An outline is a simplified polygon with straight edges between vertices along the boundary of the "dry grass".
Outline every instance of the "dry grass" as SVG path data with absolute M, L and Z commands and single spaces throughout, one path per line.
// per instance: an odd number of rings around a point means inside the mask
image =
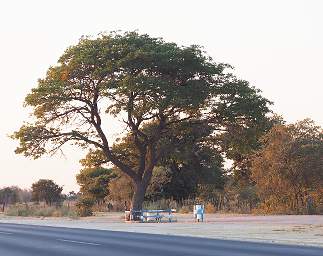
M 78 217 L 76 212 L 74 208 L 63 206 L 59 207 L 47 206 L 34 205 L 22 204 L 15 204 L 17 205 L 12 205 L 7 208 L 4 213 L 5 215 L 10 216 L 34 217 L 65 217 L 76 218 Z

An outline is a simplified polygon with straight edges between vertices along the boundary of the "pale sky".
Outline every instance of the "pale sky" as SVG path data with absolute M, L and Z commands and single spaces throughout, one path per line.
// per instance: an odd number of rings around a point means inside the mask
M 210 0 L 191 1 L 187 0 L 158 1 L 146 0 L 120 0 L 116 1 L 100 0 L 83 1 L 79 0 L 58 0 L 54 1 L 38 0 L 10 0 L 0 2 L 0 65 L 1 83 L 0 106 L 1 114 L 0 137 L 0 186 L 15 185 L 26 188 L 30 187 L 33 182 L 41 178 L 49 178 L 64 186 L 64 192 L 78 189 L 74 176 L 80 170 L 79 160 L 84 154 L 74 148 L 65 152 L 65 156 L 48 157 L 38 160 L 32 160 L 13 154 L 17 143 L 6 136 L 20 127 L 23 121 L 28 119 L 28 111 L 22 106 L 25 95 L 36 85 L 37 79 L 43 77 L 48 67 L 55 64 L 58 58 L 68 46 L 75 44 L 82 35 L 95 35 L 103 31 L 121 30 L 125 31 L 136 30 L 183 45 L 198 44 L 204 46 L 206 51 L 218 62 L 225 62 L 234 66 L 237 75 L 263 91 L 263 95 L 274 102 L 273 110 L 282 115 L 289 123 L 309 117 L 323 126 L 322 104 L 323 86 L 323 1 L 271 0 L 224 0 L 220 1 Z

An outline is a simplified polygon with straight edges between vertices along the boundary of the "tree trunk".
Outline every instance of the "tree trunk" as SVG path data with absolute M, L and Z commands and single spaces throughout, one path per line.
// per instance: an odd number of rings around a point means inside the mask
M 139 211 L 142 209 L 142 205 L 144 201 L 144 198 L 146 190 L 146 186 L 142 183 L 137 183 L 139 184 L 136 184 L 134 192 L 132 199 L 132 204 L 131 206 L 132 210 Z
M 141 218 L 139 218 L 141 214 L 140 211 L 142 210 L 142 206 L 144 201 L 145 191 L 146 193 L 147 184 L 141 182 L 135 184 L 135 188 L 134 193 L 132 198 L 131 209 L 133 211 L 132 216 L 133 220 L 138 220 Z

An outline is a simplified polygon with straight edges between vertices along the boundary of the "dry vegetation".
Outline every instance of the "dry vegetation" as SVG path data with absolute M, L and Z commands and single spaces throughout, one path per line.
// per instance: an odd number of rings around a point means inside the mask
M 6 209 L 4 213 L 8 216 L 17 216 L 26 217 L 30 216 L 35 217 L 67 217 L 74 218 L 78 217 L 77 211 L 76 211 L 75 207 L 71 208 L 70 207 L 62 206 L 57 207 L 35 204 L 14 204 L 16 205 L 11 205 L 7 208 Z

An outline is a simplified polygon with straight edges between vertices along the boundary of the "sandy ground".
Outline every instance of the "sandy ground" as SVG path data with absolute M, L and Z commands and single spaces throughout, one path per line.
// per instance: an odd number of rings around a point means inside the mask
M 11 217 L 0 215 L 0 223 L 12 223 L 53 226 L 62 227 L 81 228 L 133 232 L 174 235 L 203 237 L 212 238 L 240 240 L 287 244 L 304 245 L 318 246 L 323 247 L 323 216 L 312 215 L 308 216 L 296 216 L 292 215 L 284 216 L 264 216 L 242 215 L 214 214 L 207 214 L 203 223 L 195 223 L 192 214 L 176 214 L 178 222 L 174 223 L 125 223 L 123 220 L 123 213 L 106 213 L 96 215 L 98 216 L 75 219 L 63 218 L 42 218 L 20 217 Z

